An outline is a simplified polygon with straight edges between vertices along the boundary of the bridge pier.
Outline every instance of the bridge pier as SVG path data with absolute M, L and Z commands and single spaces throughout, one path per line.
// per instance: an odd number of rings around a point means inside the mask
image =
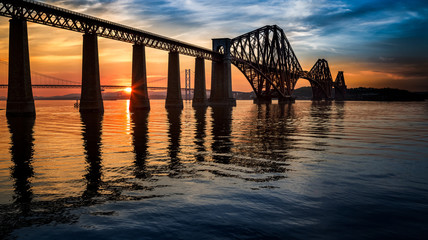
M 202 106 L 206 106 L 207 104 L 206 93 L 205 72 L 205 68 L 204 59 L 201 57 L 197 57 L 195 60 L 195 75 L 194 94 L 192 104 L 193 107 Z
M 130 98 L 130 111 L 145 110 L 150 109 L 150 104 L 148 95 L 147 84 L 146 64 L 145 53 L 145 46 L 141 44 L 133 44 L 132 80 L 132 90 Z
M 211 88 L 211 92 L 209 100 L 209 104 L 212 106 L 236 106 L 236 100 L 233 98 L 231 80 L 231 60 L 230 53 L 231 39 L 226 38 L 224 39 L 213 39 L 213 51 L 219 51 L 222 47 L 223 49 L 224 58 L 218 61 L 212 61 L 212 69 Z
M 334 100 L 339 101 L 344 101 L 345 99 L 346 91 L 346 87 L 336 87 L 335 85 L 334 90 L 335 93 Z
M 334 99 L 337 101 L 344 101 L 345 99 L 345 98 L 347 87 L 345 83 L 343 72 L 344 71 L 339 71 L 337 75 L 336 79 L 334 83 L 334 90 L 335 94 Z
M 282 97 L 278 98 L 278 103 L 281 104 L 286 104 L 295 103 L 295 98 L 292 97 L 292 96 L 288 96 L 286 97 Z
M 253 103 L 256 104 L 269 104 L 273 101 L 272 100 L 270 96 L 259 96 L 261 97 L 257 97 L 253 99 Z
M 177 108 L 183 108 L 183 103 L 181 91 L 180 75 L 179 60 L 179 53 L 175 51 L 170 51 L 169 53 L 168 72 L 168 78 L 167 95 L 165 105 L 165 107 L 170 108 L 168 107 Z
M 10 21 L 9 50 L 9 61 L 8 94 L 6 112 L 6 116 L 35 116 L 35 108 L 33 95 L 32 91 L 29 55 L 28 39 L 27 24 L 25 19 L 13 18 Z
M 83 36 L 83 48 L 82 71 L 82 86 L 81 91 L 80 112 L 104 112 L 103 102 L 101 93 L 98 52 L 97 35 L 96 33 L 85 33 Z
M 315 101 L 321 101 L 326 98 L 325 94 L 321 88 L 321 87 L 311 83 L 312 87 L 311 86 L 312 90 L 312 99 L 310 100 Z

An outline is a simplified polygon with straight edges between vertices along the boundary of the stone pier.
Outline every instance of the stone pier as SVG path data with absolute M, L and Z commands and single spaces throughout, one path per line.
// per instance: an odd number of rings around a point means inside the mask
M 28 41 L 27 24 L 24 19 L 13 18 L 10 20 L 9 51 L 9 66 L 8 89 L 8 94 L 6 112 L 6 116 L 35 116 L 35 108 L 33 95 L 32 91 L 30 66 Z
M 205 66 L 204 59 L 200 57 L 197 57 L 195 61 L 195 77 L 194 90 L 194 94 L 192 104 L 193 107 L 203 106 L 207 106 L 206 90 L 205 75 Z
M 224 56 L 222 60 L 212 61 L 212 69 L 211 88 L 211 92 L 209 100 L 209 104 L 212 106 L 235 106 L 237 101 L 233 98 L 231 80 L 231 68 L 230 49 L 231 39 L 213 39 L 213 51 L 219 51 L 222 47 Z
M 132 80 L 132 90 L 130 100 L 130 111 L 146 110 L 150 109 L 150 104 L 148 95 L 147 84 L 146 62 L 145 55 L 145 46 L 141 44 L 133 44 Z
M 100 82 L 99 63 L 98 51 L 97 36 L 95 33 L 85 33 L 83 36 L 83 49 L 82 72 L 82 86 L 81 91 L 80 112 L 104 112 L 103 102 L 101 92 Z
M 165 107 L 170 108 L 168 107 L 177 108 L 183 108 L 183 103 L 181 91 L 180 76 L 179 57 L 179 53 L 175 51 L 171 51 L 170 53 L 169 51 L 168 72 L 168 78 L 167 95 L 165 105 Z

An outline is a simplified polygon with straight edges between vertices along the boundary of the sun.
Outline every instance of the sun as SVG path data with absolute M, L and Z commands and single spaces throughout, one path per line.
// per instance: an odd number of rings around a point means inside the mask
M 128 93 L 131 93 L 132 92 L 132 88 L 128 87 L 129 88 L 125 88 L 124 91 Z

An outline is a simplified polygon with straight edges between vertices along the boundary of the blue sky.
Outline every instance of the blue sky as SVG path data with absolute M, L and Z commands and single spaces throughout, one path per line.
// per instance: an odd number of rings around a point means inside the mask
M 159 1 L 149 0 L 45 0 L 44 2 L 124 24 L 205 47 L 210 48 L 212 38 L 227 37 L 231 38 L 263 26 L 276 24 L 284 30 L 303 68 L 309 70 L 319 57 L 328 60 L 334 78 L 338 70 L 343 70 L 349 86 L 384 87 L 395 87 L 418 91 L 428 91 L 428 1 L 418 0 L 397 1 L 381 0 L 368 1 L 292 0 L 251 0 L 247 1 L 229 0 L 163 0 Z

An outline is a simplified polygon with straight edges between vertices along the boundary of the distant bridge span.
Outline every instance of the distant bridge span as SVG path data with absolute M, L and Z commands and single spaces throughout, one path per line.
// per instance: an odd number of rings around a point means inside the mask
M 104 110 L 101 94 L 101 88 L 106 87 L 100 84 L 98 48 L 98 36 L 125 42 L 133 43 L 132 72 L 132 86 L 130 110 L 135 111 L 150 108 L 148 94 L 145 47 L 169 51 L 168 64 L 168 81 L 166 107 L 183 107 L 180 82 L 179 54 L 195 57 L 195 77 L 193 105 L 236 105 L 231 86 L 231 64 L 235 65 L 245 76 L 250 83 L 257 97 L 255 102 L 270 102 L 273 97 L 277 97 L 281 103 L 292 101 L 291 95 L 299 78 L 304 78 L 310 81 L 313 91 L 313 100 L 332 99 L 332 89 L 333 85 L 343 100 L 346 88 L 342 71 L 333 83 L 327 61 L 320 59 L 309 72 L 303 71 L 282 29 L 275 25 L 263 27 L 233 39 L 225 38 L 212 40 L 212 50 L 210 50 L 145 31 L 31 0 L 0 0 L 0 16 L 10 17 L 8 94 L 7 109 L 7 115 L 34 115 L 35 111 L 32 90 L 28 44 L 27 21 L 77 32 L 83 33 L 82 79 L 80 112 L 92 111 L 103 112 Z M 205 73 L 205 65 L 204 60 L 212 60 L 211 91 L 209 102 L 206 98 Z
M 230 55 L 231 61 L 246 77 L 257 96 L 259 102 L 270 102 L 272 97 L 277 97 L 281 100 L 288 101 L 291 97 L 292 93 L 299 78 L 303 78 L 308 80 L 312 87 L 314 100 L 328 99 L 332 99 L 332 87 L 339 88 L 344 93 L 346 87 L 343 76 L 343 72 L 339 72 L 340 77 L 333 82 L 327 60 L 319 59 L 309 72 L 303 70 L 291 46 L 282 29 L 275 25 L 263 27 L 239 36 L 224 43 L 217 48 L 222 53 Z

